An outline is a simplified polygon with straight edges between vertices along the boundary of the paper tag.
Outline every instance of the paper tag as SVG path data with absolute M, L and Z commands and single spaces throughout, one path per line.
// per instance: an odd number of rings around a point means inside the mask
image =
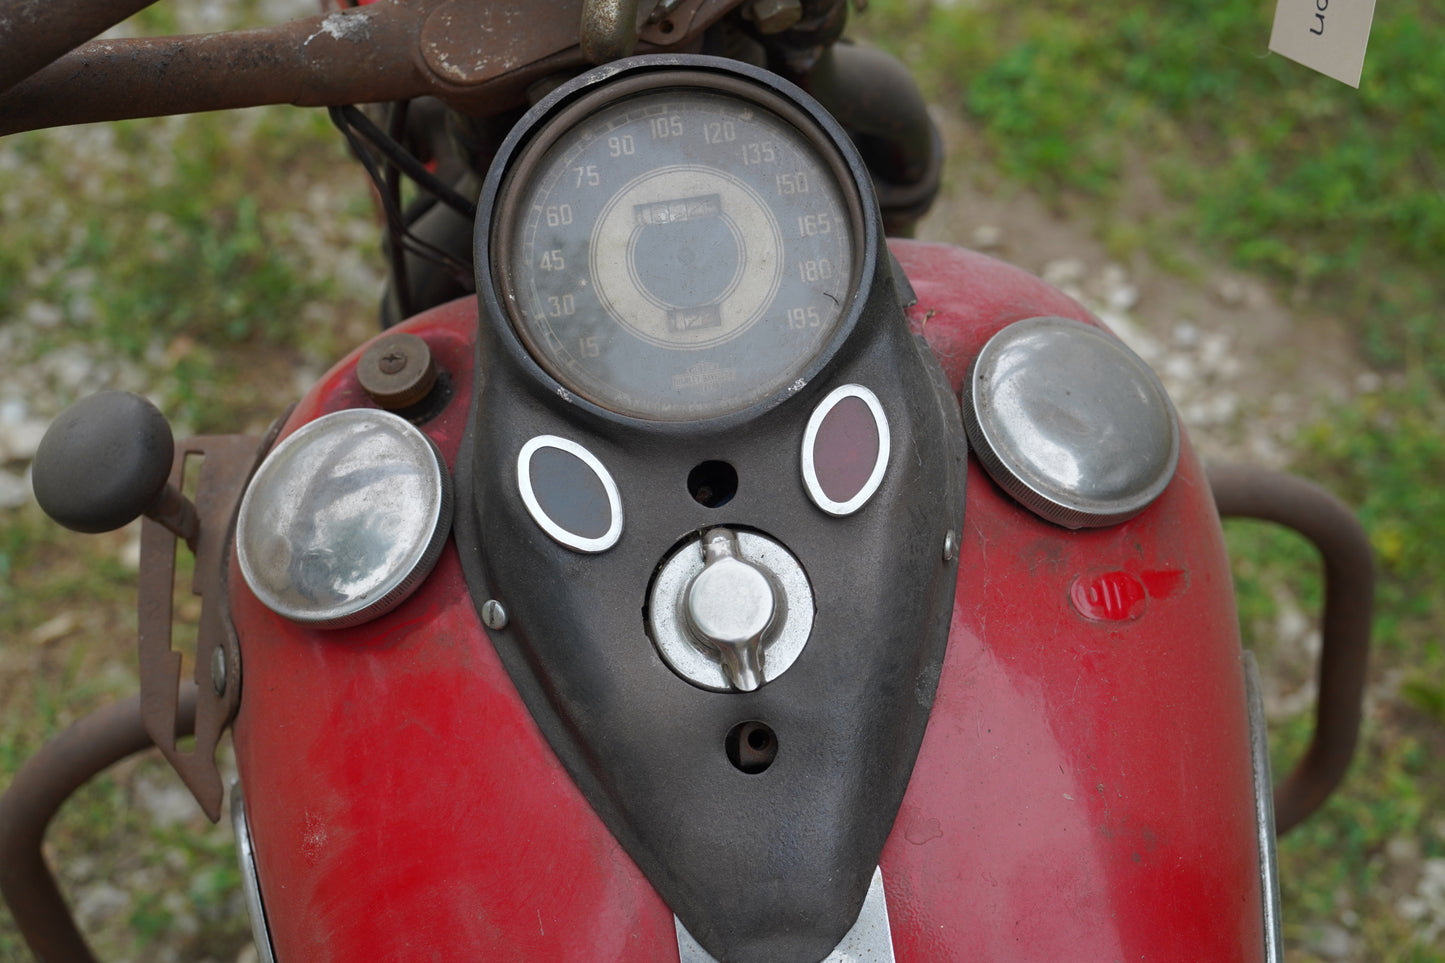
M 1278 0 L 1269 46 L 1269 50 L 1358 89 L 1376 0 Z

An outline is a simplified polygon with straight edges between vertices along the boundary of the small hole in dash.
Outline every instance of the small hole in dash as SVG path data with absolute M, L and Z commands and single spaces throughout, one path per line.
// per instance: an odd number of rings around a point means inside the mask
M 689 493 L 694 500 L 705 507 L 714 508 L 720 507 L 730 502 L 737 492 L 738 478 L 736 471 L 728 462 L 710 460 L 701 463 L 692 469 L 688 475 L 687 484 Z
M 760 721 L 746 721 L 735 726 L 729 731 L 725 743 L 726 754 L 733 766 L 745 774 L 758 774 L 769 768 L 776 758 L 778 747 L 776 735 L 770 727 Z

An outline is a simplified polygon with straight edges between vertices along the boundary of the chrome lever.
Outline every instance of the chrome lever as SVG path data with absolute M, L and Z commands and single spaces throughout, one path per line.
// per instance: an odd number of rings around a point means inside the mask
M 628 56 L 634 51 L 638 37 L 638 0 L 584 0 L 580 30 L 580 47 L 587 60 L 598 65 Z
M 704 569 L 695 576 L 683 596 L 686 621 L 694 636 L 716 654 L 732 686 L 739 691 L 755 691 L 763 682 L 763 635 L 773 623 L 778 604 L 773 581 L 758 567 L 742 559 L 736 534 L 726 528 L 713 528 L 703 536 Z

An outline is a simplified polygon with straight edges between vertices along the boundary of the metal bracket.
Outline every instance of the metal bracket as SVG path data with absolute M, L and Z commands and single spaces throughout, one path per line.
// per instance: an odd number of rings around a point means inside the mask
M 193 747 L 183 750 L 177 741 L 182 654 L 171 649 L 177 536 L 150 518 L 143 519 L 138 604 L 141 710 L 144 728 L 213 822 L 219 821 L 224 790 L 214 755 L 220 736 L 239 708 L 241 671 L 239 646 L 230 615 L 226 583 L 235 516 L 241 493 L 283 421 L 279 420 L 264 440 L 248 436 L 200 436 L 177 443 L 170 482 L 179 490 L 183 484 L 187 457 L 203 456 L 195 503 L 201 525 L 194 544 L 196 561 L 191 591 L 203 599 L 196 648 L 195 680 L 197 688 Z
M 580 43 L 584 57 L 593 64 L 602 64 L 631 55 L 636 45 L 638 34 L 638 0 L 584 0 L 580 28 Z

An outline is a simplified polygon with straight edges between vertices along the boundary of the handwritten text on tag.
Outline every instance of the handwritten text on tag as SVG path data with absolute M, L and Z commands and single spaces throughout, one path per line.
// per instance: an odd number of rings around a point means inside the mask
M 1278 0 L 1269 49 L 1301 64 L 1358 89 L 1376 0 Z

